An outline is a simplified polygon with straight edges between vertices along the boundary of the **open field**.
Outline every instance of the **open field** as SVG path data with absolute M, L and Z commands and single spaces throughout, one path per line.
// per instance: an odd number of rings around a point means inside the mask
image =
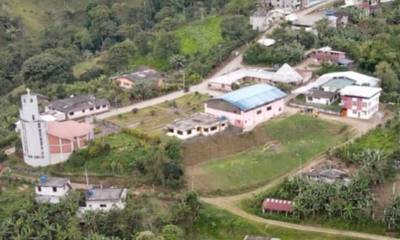
M 205 204 L 201 210 L 199 220 L 196 224 L 195 227 L 197 235 L 193 240 L 242 240 L 245 235 L 255 235 L 279 238 L 283 240 L 298 240 L 302 239 L 306 240 L 349 240 L 354 238 L 348 238 L 300 231 L 266 225 L 249 221 L 222 210 L 217 209 L 209 205 Z
M 209 98 L 208 96 L 197 94 L 189 94 L 173 101 L 165 102 L 161 104 L 146 108 L 138 110 L 137 114 L 132 112 L 120 115 L 107 119 L 109 121 L 124 128 L 136 128 L 147 133 L 161 133 L 163 127 L 167 124 L 172 122 L 176 119 L 185 117 L 190 115 L 196 112 L 203 110 L 203 102 Z
M 221 34 L 220 24 L 222 19 L 221 17 L 213 16 L 215 17 L 210 17 L 203 20 L 193 22 L 189 24 L 182 27 L 176 31 L 176 35 L 177 35 L 181 42 L 181 49 L 182 53 L 189 55 L 194 54 L 198 52 L 206 52 L 208 51 L 219 43 L 223 41 Z
M 289 117 L 276 119 L 269 122 L 260 127 L 255 130 L 265 133 L 265 144 L 260 146 L 256 146 L 252 149 L 220 159 L 216 159 L 194 167 L 192 171 L 192 177 L 196 189 L 201 192 L 216 192 L 225 191 L 230 192 L 253 187 L 263 184 L 303 164 L 332 147 L 342 142 L 349 137 L 347 126 L 318 119 L 309 116 L 299 115 L 294 115 Z

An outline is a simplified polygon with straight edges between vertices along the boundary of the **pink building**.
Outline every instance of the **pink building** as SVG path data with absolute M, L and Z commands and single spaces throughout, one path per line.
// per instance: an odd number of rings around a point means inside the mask
M 313 52 L 313 56 L 317 61 L 322 62 L 335 62 L 335 63 L 341 60 L 346 58 L 346 54 L 345 52 L 332 50 L 332 48 L 330 47 L 324 47 L 319 49 L 318 49 Z
M 284 97 L 287 95 L 278 88 L 265 84 L 258 84 L 240 89 L 210 100 L 205 103 L 205 112 L 213 115 L 217 117 L 223 117 L 229 120 L 231 125 L 247 130 L 253 129 L 256 125 L 266 121 L 275 116 L 279 115 L 284 112 Z
M 375 113 L 379 111 L 379 99 L 381 92 L 381 88 L 361 86 L 348 86 L 340 90 L 342 111 L 341 112 L 341 116 L 352 117 L 350 118 L 366 119 L 370 119 Z
M 49 122 L 47 125 L 47 129 L 49 148 L 51 158 L 56 162 L 61 161 L 65 161 L 69 157 L 72 152 L 87 146 L 88 142 L 94 138 L 93 126 L 87 123 L 81 123 L 74 121 L 67 121 L 63 122 Z

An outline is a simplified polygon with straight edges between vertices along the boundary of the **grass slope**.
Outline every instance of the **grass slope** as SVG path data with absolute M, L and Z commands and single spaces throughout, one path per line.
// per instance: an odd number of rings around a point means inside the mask
M 208 96 L 197 94 L 190 94 L 174 100 L 175 104 L 173 104 L 173 101 L 167 102 L 154 106 L 142 109 L 141 109 L 136 113 L 129 113 L 117 116 L 107 119 L 109 121 L 122 127 L 127 128 L 136 128 L 142 131 L 149 133 L 161 133 L 162 128 L 167 124 L 172 122 L 176 119 L 188 116 L 194 113 L 202 110 L 203 106 L 203 102 L 209 98 Z
M 181 42 L 181 52 L 188 55 L 192 55 L 198 52 L 207 52 L 223 40 L 221 34 L 220 24 L 223 17 L 214 16 L 202 20 L 193 22 L 177 30 L 176 33 Z
M 252 222 L 231 214 L 223 210 L 217 209 L 209 205 L 203 205 L 200 214 L 199 219 L 195 226 L 196 236 L 192 240 L 242 240 L 247 235 L 254 235 L 270 237 L 274 237 L 286 240 L 297 240 L 301 239 L 314 240 L 350 240 L 351 238 L 340 237 L 336 236 L 313 233 L 305 232 L 283 228 L 276 227 Z
M 193 176 L 195 185 L 198 190 L 203 192 L 228 191 L 236 191 L 247 188 L 254 187 L 269 181 L 307 162 L 314 157 L 324 152 L 345 139 L 346 128 L 342 125 L 325 121 L 308 116 L 300 115 L 296 115 L 285 118 L 281 118 L 273 120 L 256 129 L 266 133 L 265 145 L 252 148 L 247 151 L 220 159 L 210 161 L 202 165 L 198 166 L 198 170 L 194 172 Z M 270 143 L 275 144 L 275 147 L 266 147 Z

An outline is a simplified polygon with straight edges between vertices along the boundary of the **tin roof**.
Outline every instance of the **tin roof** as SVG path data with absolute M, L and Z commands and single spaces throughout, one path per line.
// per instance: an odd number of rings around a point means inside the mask
M 271 86 L 267 84 L 257 84 L 251 86 L 242 88 L 238 90 L 225 94 L 214 99 L 218 99 L 223 100 L 237 107 L 243 111 L 247 111 L 274 101 L 284 98 L 287 94 L 275 87 Z
M 62 187 L 68 184 L 69 184 L 70 180 L 68 178 L 50 177 L 45 176 L 41 176 L 39 180 L 39 186 L 44 187 Z
M 93 107 L 104 105 L 109 105 L 108 101 L 104 99 L 96 99 L 96 97 L 91 95 L 83 95 L 79 96 L 76 96 L 64 99 L 56 100 L 51 102 L 48 106 L 51 109 L 53 109 L 67 114 L 71 111 L 77 111 L 90 108 Z
M 293 212 L 294 210 L 294 205 L 292 201 L 278 199 L 268 198 L 264 200 L 262 206 L 264 210 L 272 211 L 287 212 Z
M 383 89 L 374 87 L 358 86 L 347 86 L 340 91 L 340 94 L 343 96 L 352 96 L 366 98 L 370 98 L 376 95 L 381 92 L 381 90 Z
M 88 190 L 86 193 L 86 201 L 118 201 L 123 199 L 126 194 L 127 190 L 122 188 L 95 188 Z
M 191 129 L 196 128 L 199 126 L 205 127 L 214 125 L 218 124 L 222 122 L 227 122 L 227 119 L 218 118 L 213 115 L 206 113 L 196 113 L 192 115 L 191 116 L 184 119 L 179 119 L 170 124 L 167 125 L 167 129 L 168 128 L 183 130 L 187 130 Z

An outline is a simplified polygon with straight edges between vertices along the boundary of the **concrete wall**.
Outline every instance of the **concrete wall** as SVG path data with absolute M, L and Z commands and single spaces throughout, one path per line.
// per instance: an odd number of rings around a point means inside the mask
M 62 197 L 66 195 L 67 195 L 70 190 L 70 188 L 66 185 L 62 187 L 55 187 L 55 189 L 56 191 L 53 190 L 53 187 L 41 187 L 37 186 L 35 187 L 35 191 L 36 195 L 41 195 L 58 197 Z M 40 188 L 40 192 L 39 190 Z
M 83 118 L 88 116 L 95 115 L 101 113 L 106 112 L 110 110 L 110 106 L 108 105 L 101 105 L 99 106 L 94 106 L 93 109 L 88 108 L 83 110 L 75 111 L 73 115 L 69 115 L 71 114 L 69 112 L 66 117 L 68 119 L 76 119 Z
M 377 95 L 369 99 L 354 97 L 342 96 L 342 100 L 341 104 L 346 110 L 347 108 L 347 117 L 353 118 L 364 119 L 366 120 L 371 118 L 373 115 L 379 111 L 379 100 L 380 94 Z

